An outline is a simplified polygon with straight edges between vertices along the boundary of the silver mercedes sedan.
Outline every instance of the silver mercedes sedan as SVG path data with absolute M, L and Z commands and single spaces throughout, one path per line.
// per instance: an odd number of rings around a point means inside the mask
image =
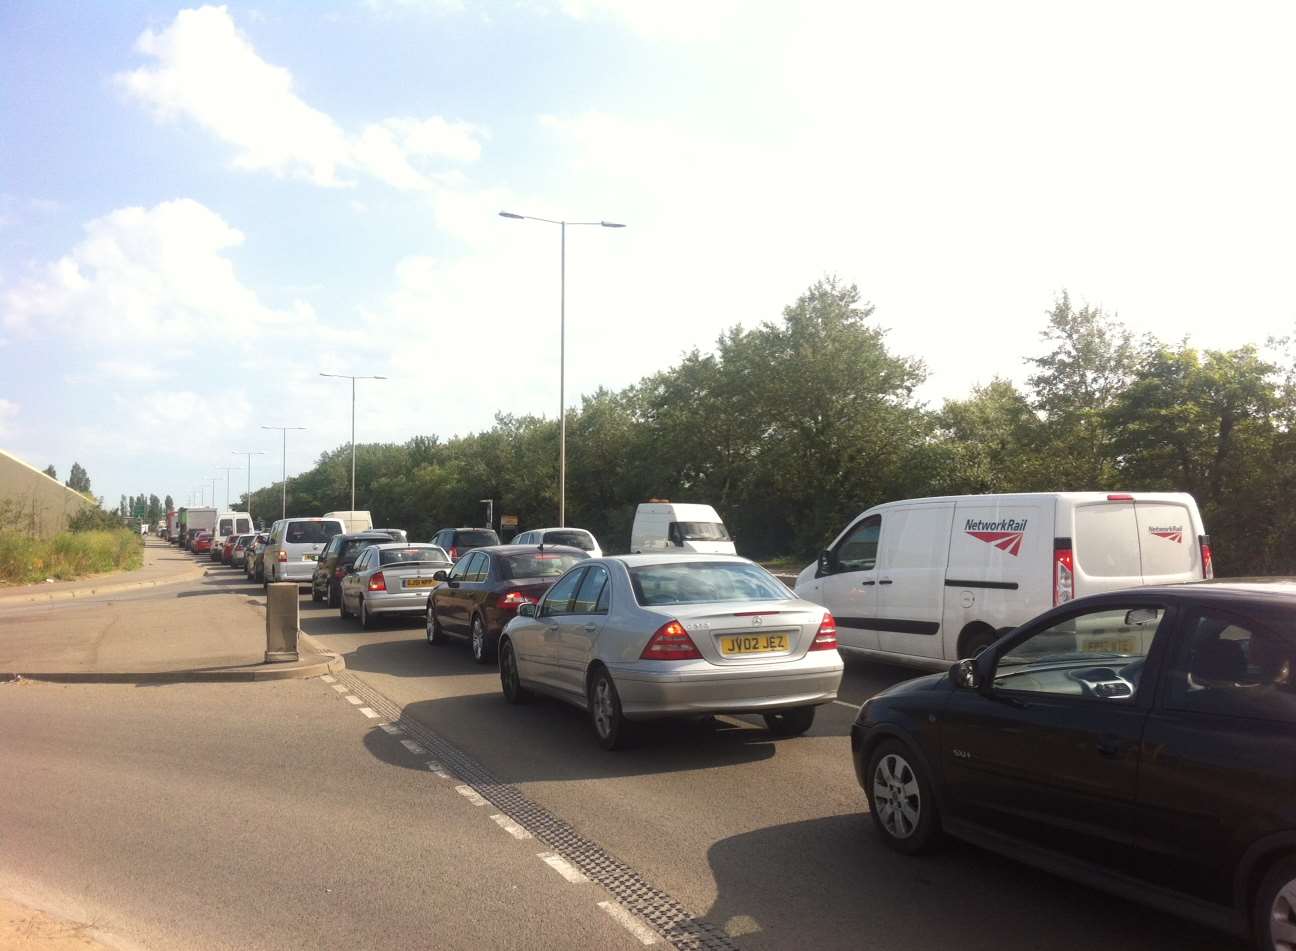
M 584 561 L 563 574 L 538 604 L 524 604 L 500 636 L 499 653 L 502 690 L 509 703 L 521 703 L 533 692 L 555 696 L 588 711 L 599 744 L 610 750 L 625 744 L 632 721 L 663 717 L 726 713 L 760 713 L 775 736 L 795 736 L 812 727 L 816 706 L 835 700 L 843 672 L 833 616 L 820 605 L 800 599 L 759 565 L 732 555 L 622 555 Z

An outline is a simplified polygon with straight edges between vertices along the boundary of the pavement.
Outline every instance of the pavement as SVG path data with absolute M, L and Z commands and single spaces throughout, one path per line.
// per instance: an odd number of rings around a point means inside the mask
M 0 586 L 0 605 L 42 603 L 83 598 L 92 598 L 114 593 L 152 588 L 194 580 L 202 577 L 206 569 L 193 556 L 154 537 L 146 537 L 143 566 L 134 570 L 101 574 L 73 581 L 54 582 L 17 586 Z

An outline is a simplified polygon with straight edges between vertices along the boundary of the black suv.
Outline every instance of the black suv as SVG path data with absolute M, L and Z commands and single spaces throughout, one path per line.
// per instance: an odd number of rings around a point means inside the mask
M 1290 949 L 1296 942 L 1296 582 L 1256 580 L 1140 588 L 1094 596 L 1065 604 L 1024 625 L 949 671 L 899 684 L 867 701 L 851 731 L 856 776 L 867 794 L 875 827 L 885 842 L 902 853 L 921 853 L 949 834 L 1128 898 L 1143 901 L 1240 935 L 1249 935 L 1260 950 Z
M 465 553 L 473 549 L 501 544 L 496 532 L 488 528 L 468 528 L 449 528 L 438 531 L 431 542 L 442 548 L 454 563 Z
M 394 531 L 370 530 L 360 533 L 334 535 L 320 554 L 312 575 L 311 594 L 313 602 L 327 601 L 329 607 L 336 608 L 340 605 L 341 580 L 363 550 L 371 545 L 388 543 L 400 539 L 394 538 Z

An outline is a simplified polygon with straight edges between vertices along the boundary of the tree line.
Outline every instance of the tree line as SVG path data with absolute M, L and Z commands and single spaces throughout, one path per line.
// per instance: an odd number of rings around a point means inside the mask
M 892 352 L 857 287 L 828 278 L 814 284 L 774 322 L 725 331 L 712 352 L 691 351 L 674 366 L 617 392 L 601 388 L 568 412 L 568 523 L 593 530 L 607 551 L 625 551 L 636 504 L 648 498 L 709 502 L 718 509 L 746 556 L 810 559 L 857 513 L 882 501 L 942 494 L 1069 490 L 1190 491 L 1201 506 L 1221 574 L 1286 574 L 1296 533 L 1296 518 L 1285 503 L 1296 480 L 1296 357 L 1285 339 L 1220 351 L 1134 334 L 1112 315 L 1062 295 L 1047 313 L 1039 355 L 1029 358 L 1025 385 L 998 378 L 933 408 L 914 395 L 927 376 L 922 360 Z M 372 511 L 376 524 L 404 527 L 423 540 L 443 526 L 478 524 L 481 499 L 494 498 L 496 514 L 517 515 L 521 528 L 552 525 L 557 515 L 557 420 L 500 414 L 490 430 L 447 439 L 422 434 L 402 443 L 357 446 L 357 504 Z M 323 453 L 315 466 L 287 483 L 288 515 L 315 515 L 349 505 L 349 446 Z M 281 514 L 277 484 L 252 493 L 249 511 L 266 525 Z

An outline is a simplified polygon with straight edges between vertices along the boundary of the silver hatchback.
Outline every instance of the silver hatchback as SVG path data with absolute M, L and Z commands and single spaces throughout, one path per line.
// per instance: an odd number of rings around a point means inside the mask
M 442 583 L 435 575 L 452 568 L 451 560 L 444 550 L 436 545 L 421 543 L 411 544 L 383 543 L 369 546 L 361 553 L 342 579 L 340 586 L 339 613 L 344 619 L 355 613 L 363 629 L 370 630 L 379 617 L 404 614 L 422 616 L 430 591 Z
M 760 566 L 734 555 L 632 555 L 587 560 L 567 571 L 537 604 L 525 605 L 503 631 L 499 646 L 502 690 L 508 702 L 519 703 L 532 691 L 553 695 L 588 711 L 599 744 L 610 750 L 622 745 L 630 728 L 626 722 L 660 717 L 726 713 L 760 713 L 774 734 L 787 737 L 805 732 L 813 723 L 816 706 L 835 700 L 843 672 L 833 616 L 820 605 L 802 600 Z

